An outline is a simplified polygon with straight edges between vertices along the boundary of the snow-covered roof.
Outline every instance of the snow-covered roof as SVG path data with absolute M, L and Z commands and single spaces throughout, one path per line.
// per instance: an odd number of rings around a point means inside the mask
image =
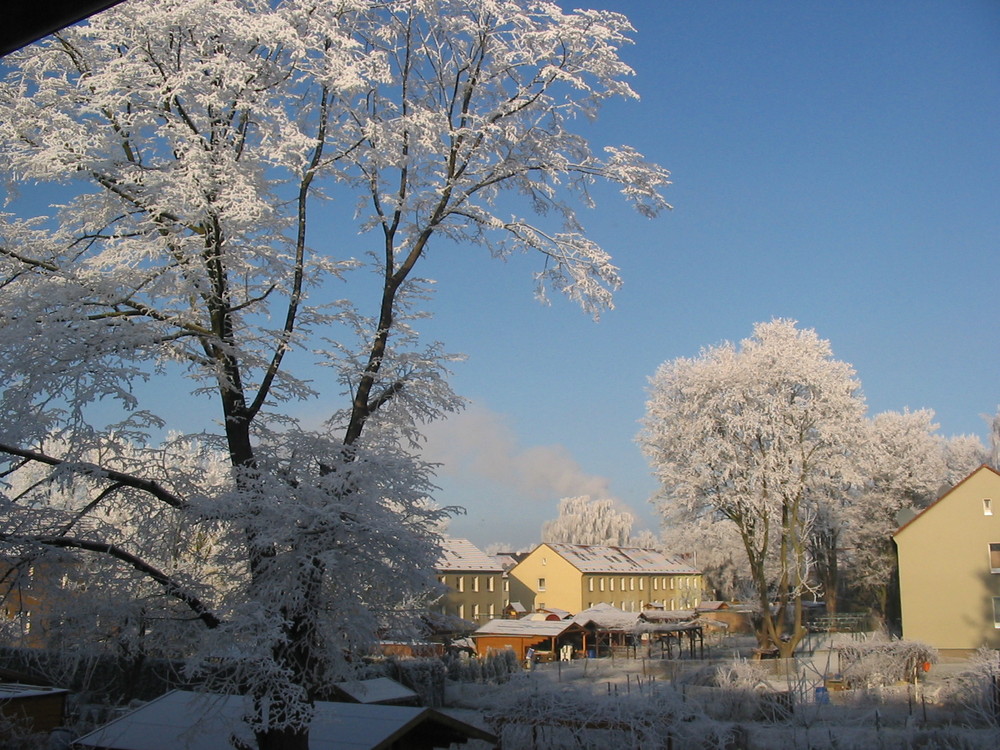
M 638 621 L 639 615 L 635 613 L 630 613 L 605 603 L 599 603 L 588 609 L 581 611 L 573 618 L 573 622 L 582 625 L 592 623 L 598 628 L 608 630 L 627 630 L 633 628 Z
M 639 548 L 592 545 L 578 545 L 559 543 L 547 543 L 548 547 L 561 556 L 583 573 L 639 574 L 688 575 L 697 575 L 702 572 L 678 556 L 669 556 L 657 550 Z
M 451 538 L 441 541 L 442 554 L 437 563 L 435 569 L 439 571 L 467 571 L 501 573 L 503 568 L 498 560 L 482 551 L 468 540 Z
M 504 635 L 530 637 L 534 636 L 553 637 L 560 635 L 569 628 L 575 626 L 573 621 L 559 620 L 555 621 L 522 619 L 514 620 L 495 619 L 488 622 L 475 631 L 473 636 L 498 635 Z
M 204 694 L 175 690 L 75 740 L 74 747 L 119 750 L 162 750 L 167 747 L 188 750 L 215 750 L 232 746 L 229 738 L 238 738 L 248 746 L 255 746 L 253 734 L 243 718 L 250 706 L 247 696 Z M 419 726 L 421 735 L 425 734 L 429 724 L 454 742 L 457 735 L 495 742 L 496 738 L 479 728 L 430 708 L 350 703 L 317 702 L 310 730 L 310 750 L 379 750 L 389 747 Z
M 0 686 L 0 700 L 7 701 L 22 698 L 36 698 L 41 696 L 60 695 L 64 695 L 70 693 L 67 689 L 16 683 L 2 683 Z
M 646 609 L 641 614 L 641 618 L 649 622 L 671 622 L 692 621 L 697 615 L 696 610 L 656 610 Z
M 419 697 L 416 693 L 398 682 L 387 677 L 380 677 L 364 680 L 345 681 L 334 684 L 337 690 L 358 703 L 373 704 L 382 704 L 418 701 Z

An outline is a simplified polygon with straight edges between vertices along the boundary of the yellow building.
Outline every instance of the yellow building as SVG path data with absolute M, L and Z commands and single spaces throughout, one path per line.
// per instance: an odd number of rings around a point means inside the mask
M 436 566 L 438 581 L 447 587 L 448 591 L 436 604 L 434 609 L 442 614 L 456 616 L 480 625 L 500 616 L 507 601 L 504 572 L 499 561 L 483 552 L 466 539 L 447 539 L 442 542 L 442 555 Z
M 609 604 L 628 612 L 639 612 L 651 605 L 667 610 L 683 610 L 696 608 L 702 599 L 702 573 L 685 560 L 648 549 L 553 543 L 542 543 L 510 571 L 510 601 L 521 601 L 529 610 L 560 609 L 574 614 L 600 603 Z
M 983 465 L 894 533 L 898 556 L 903 637 L 921 641 L 940 649 L 976 649 L 982 646 L 1000 649 L 1000 473 Z

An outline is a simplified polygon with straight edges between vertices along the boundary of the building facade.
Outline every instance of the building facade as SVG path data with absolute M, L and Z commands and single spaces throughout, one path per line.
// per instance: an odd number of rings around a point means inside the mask
M 608 604 L 628 612 L 639 612 L 651 605 L 670 611 L 696 608 L 702 599 L 702 573 L 684 559 L 648 549 L 553 543 L 542 543 L 510 571 L 510 600 L 520 601 L 533 610 L 552 608 L 565 610 L 574 614 L 601 603 Z
M 465 619 L 479 625 L 501 616 L 504 608 L 509 600 L 504 572 L 500 562 L 483 552 L 467 539 L 445 539 L 442 544 L 442 555 L 436 566 L 437 580 L 448 589 L 433 607 L 439 613 Z
M 921 641 L 940 649 L 1000 648 L 1000 473 L 987 466 L 982 466 L 897 530 L 893 537 L 897 545 L 903 637 L 907 639 Z

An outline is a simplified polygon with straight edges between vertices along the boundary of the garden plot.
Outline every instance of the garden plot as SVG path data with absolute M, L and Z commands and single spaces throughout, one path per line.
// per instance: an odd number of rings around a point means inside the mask
M 928 658 L 918 644 L 874 645 L 854 652 L 847 680 L 836 670 L 844 666 L 837 650 L 825 649 L 789 662 L 750 661 L 737 656 L 706 661 L 669 661 L 649 658 L 584 660 L 539 665 L 500 684 L 448 684 L 448 705 L 481 712 L 506 749 L 614 748 L 618 750 L 661 748 L 718 748 L 756 750 L 807 748 L 814 750 L 941 748 L 969 749 L 1000 746 L 1000 695 L 996 687 L 1000 672 L 995 651 L 943 670 L 923 671 L 923 660 L 913 681 L 896 680 L 899 674 L 913 676 L 912 657 Z M 841 675 L 840 689 L 832 689 L 831 676 Z

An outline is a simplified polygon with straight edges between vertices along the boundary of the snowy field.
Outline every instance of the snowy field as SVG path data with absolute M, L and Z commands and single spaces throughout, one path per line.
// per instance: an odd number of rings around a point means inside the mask
M 478 716 L 500 736 L 504 750 L 582 748 L 626 750 L 720 748 L 731 750 L 763 750 L 799 748 L 818 750 L 940 748 L 973 749 L 1000 747 L 997 698 L 987 693 L 985 703 L 968 691 L 968 676 L 975 660 L 941 660 L 916 681 L 844 690 L 828 680 L 838 674 L 837 646 L 850 642 L 851 636 L 836 636 L 793 662 L 757 662 L 744 659 L 749 645 L 733 639 L 713 648 L 711 658 L 675 660 L 653 658 L 584 660 L 538 665 L 503 684 L 448 683 L 447 708 L 468 720 Z

